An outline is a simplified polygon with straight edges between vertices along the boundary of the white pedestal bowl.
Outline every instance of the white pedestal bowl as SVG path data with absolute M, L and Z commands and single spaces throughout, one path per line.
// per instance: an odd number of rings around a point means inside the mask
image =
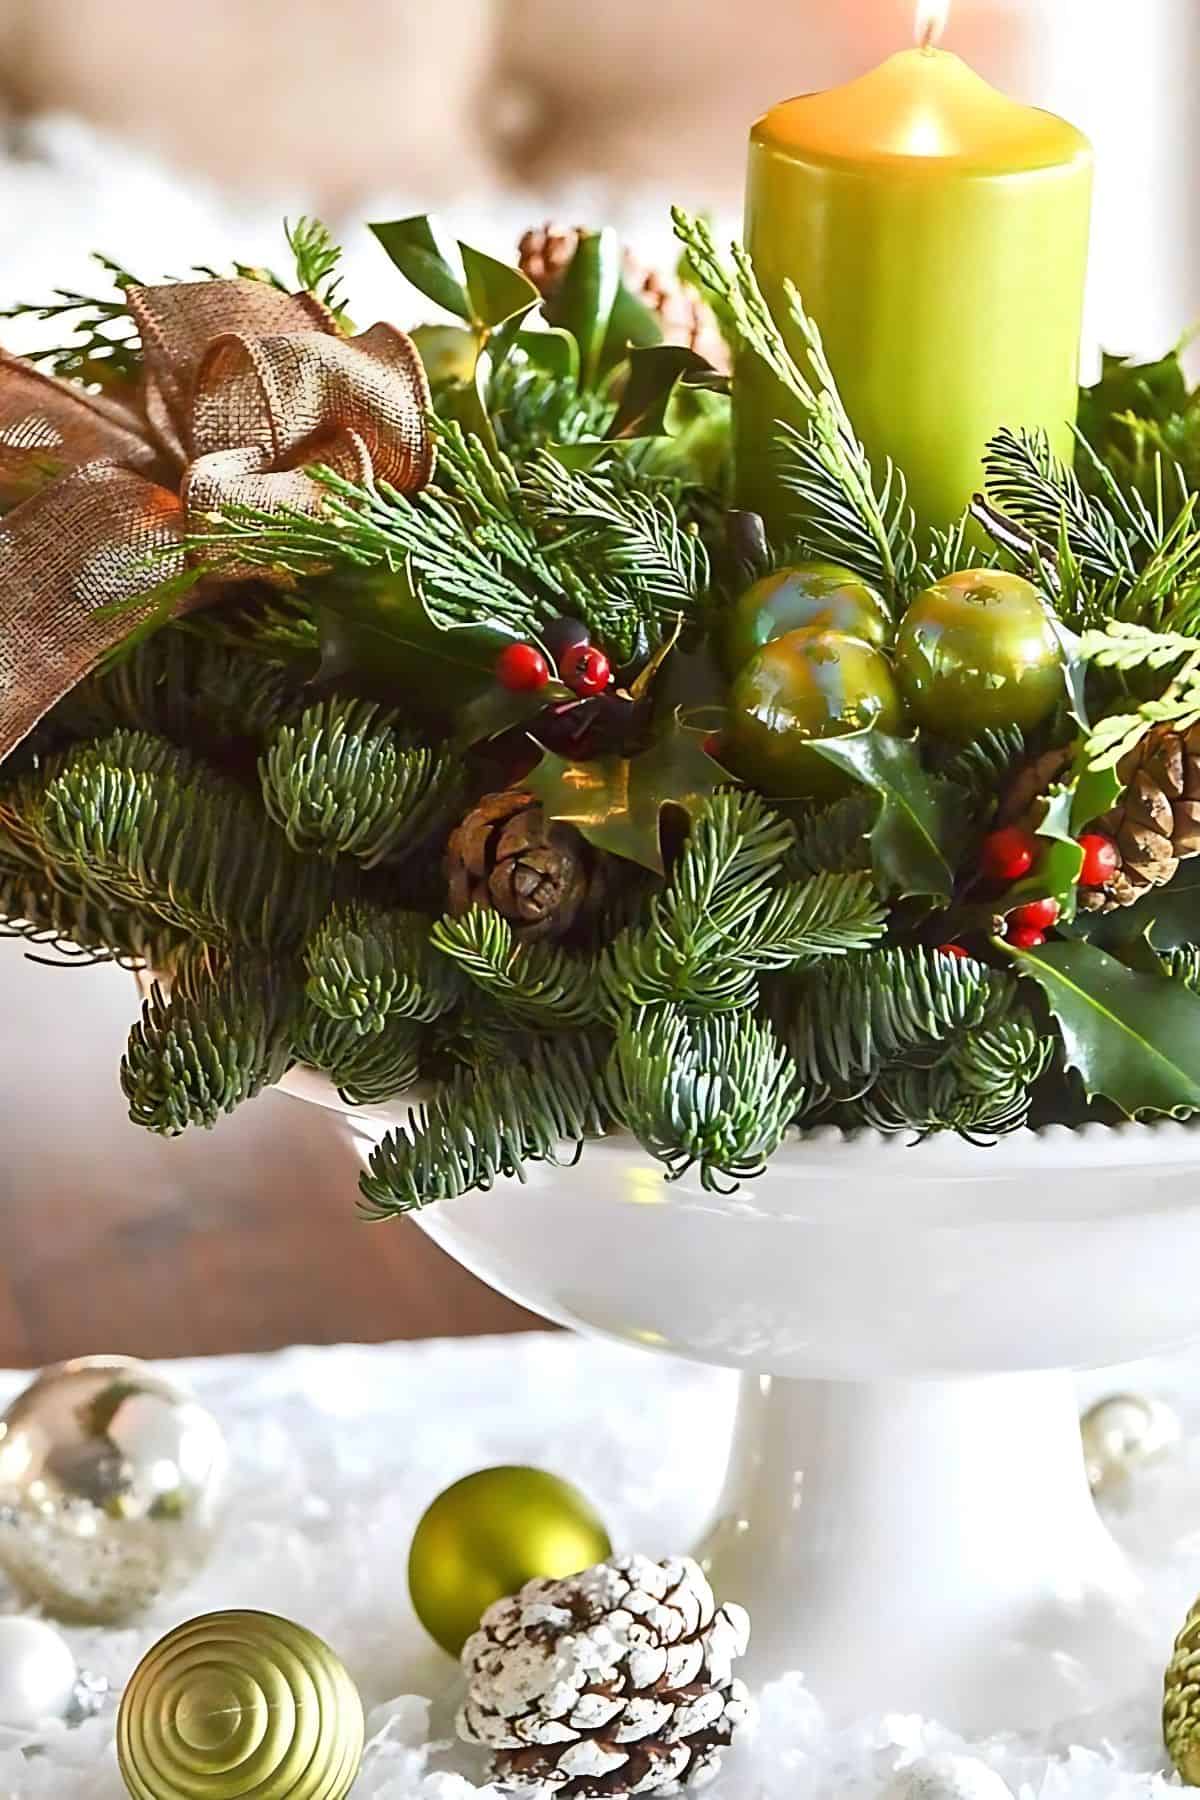
M 1095 1511 L 1085 1477 L 1071 1371 L 1166 1352 L 1200 1335 L 1200 1126 L 1164 1125 L 1019 1132 L 988 1149 L 943 1136 L 922 1143 L 821 1131 L 786 1148 L 764 1177 L 725 1199 L 688 1180 L 674 1184 L 626 1137 L 589 1145 L 577 1169 L 535 1168 L 529 1181 L 434 1206 L 418 1220 L 430 1237 L 484 1280 L 552 1321 L 743 1372 L 743 1390 L 725 1491 L 700 1553 L 719 1593 L 746 1603 L 753 1617 L 752 1677 L 800 1669 L 834 1718 L 897 1710 L 929 1714 L 965 1733 L 1042 1729 L 1119 1697 L 1140 1665 L 1136 1579 Z M 406 1107 L 346 1110 L 321 1078 L 295 1070 L 284 1086 L 345 1113 L 364 1154 Z

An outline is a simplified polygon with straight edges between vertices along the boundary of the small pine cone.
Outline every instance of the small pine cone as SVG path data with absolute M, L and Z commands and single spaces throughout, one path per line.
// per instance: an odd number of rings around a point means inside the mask
M 732 1664 L 748 1645 L 749 1619 L 738 1605 L 718 1606 L 698 1565 L 686 1558 L 654 1562 L 637 1555 L 604 1563 L 567 1580 L 533 1580 L 515 1596 L 491 1606 L 461 1654 L 469 1688 L 458 1722 L 459 1736 L 492 1750 L 492 1779 L 502 1790 L 562 1796 L 564 1800 L 619 1800 L 628 1795 L 677 1793 L 687 1782 L 699 1786 L 717 1774 L 721 1753 L 750 1708 L 744 1683 L 732 1676 Z
M 1125 786 L 1116 806 L 1088 828 L 1112 839 L 1120 859 L 1120 869 L 1106 887 L 1081 890 L 1080 903 L 1087 910 L 1110 910 L 1132 904 L 1151 888 L 1163 886 L 1173 878 L 1182 860 L 1200 853 L 1200 725 L 1181 733 L 1164 724 L 1153 727 L 1118 766 L 1118 774 Z
M 547 819 L 536 797 L 517 787 L 484 796 L 449 837 L 446 861 L 449 912 L 459 918 L 475 905 L 500 913 L 523 941 L 564 936 L 584 911 L 599 899 L 602 887 L 601 860 L 572 825 Z
M 550 298 L 557 289 L 576 252 L 581 234 L 579 228 L 564 228 L 548 222 L 542 226 L 528 230 L 519 241 L 518 256 L 520 270 L 535 286 L 544 299 Z
M 995 824 L 1000 827 L 1025 821 L 1035 801 L 1047 793 L 1065 774 L 1073 759 L 1071 748 L 1059 748 L 1046 751 L 1019 769 L 1003 796 L 996 815 Z

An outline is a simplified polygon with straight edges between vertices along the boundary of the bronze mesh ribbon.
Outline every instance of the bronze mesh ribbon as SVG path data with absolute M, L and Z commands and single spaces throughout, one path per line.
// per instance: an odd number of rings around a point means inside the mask
M 185 567 L 181 540 L 189 524 L 232 504 L 311 510 L 321 505 L 322 489 L 305 470 L 320 462 L 353 479 L 376 477 L 407 493 L 424 486 L 432 473 L 433 447 L 426 420 L 430 391 L 412 340 L 386 323 L 347 338 L 324 306 L 308 294 L 288 295 L 260 282 L 238 279 L 129 289 L 128 306 L 141 334 L 146 374 L 135 406 L 91 395 L 0 350 L 0 508 L 12 508 L 0 517 L 0 758 L 142 617 L 133 602 Z M 201 604 L 212 595 L 196 591 L 188 603 Z

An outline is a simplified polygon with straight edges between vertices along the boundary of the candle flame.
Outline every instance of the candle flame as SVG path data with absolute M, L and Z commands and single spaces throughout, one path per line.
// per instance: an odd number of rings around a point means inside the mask
M 918 0 L 916 11 L 916 39 L 921 48 L 928 49 L 935 47 L 939 41 L 946 26 L 952 0 Z

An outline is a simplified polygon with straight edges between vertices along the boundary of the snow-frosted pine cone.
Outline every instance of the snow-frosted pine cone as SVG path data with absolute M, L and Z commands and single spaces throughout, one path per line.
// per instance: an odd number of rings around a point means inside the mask
M 717 1773 L 721 1753 L 748 1712 L 748 1693 L 731 1668 L 748 1644 L 750 1619 L 739 1605 L 718 1606 L 698 1564 L 686 1558 L 655 1561 L 634 1555 L 604 1563 L 567 1580 L 531 1580 L 517 1595 L 492 1605 L 461 1654 L 469 1688 L 457 1725 L 462 1738 L 491 1749 L 495 1785 L 511 1791 L 540 1791 L 569 1800 L 673 1793 L 687 1783 L 699 1786 Z

